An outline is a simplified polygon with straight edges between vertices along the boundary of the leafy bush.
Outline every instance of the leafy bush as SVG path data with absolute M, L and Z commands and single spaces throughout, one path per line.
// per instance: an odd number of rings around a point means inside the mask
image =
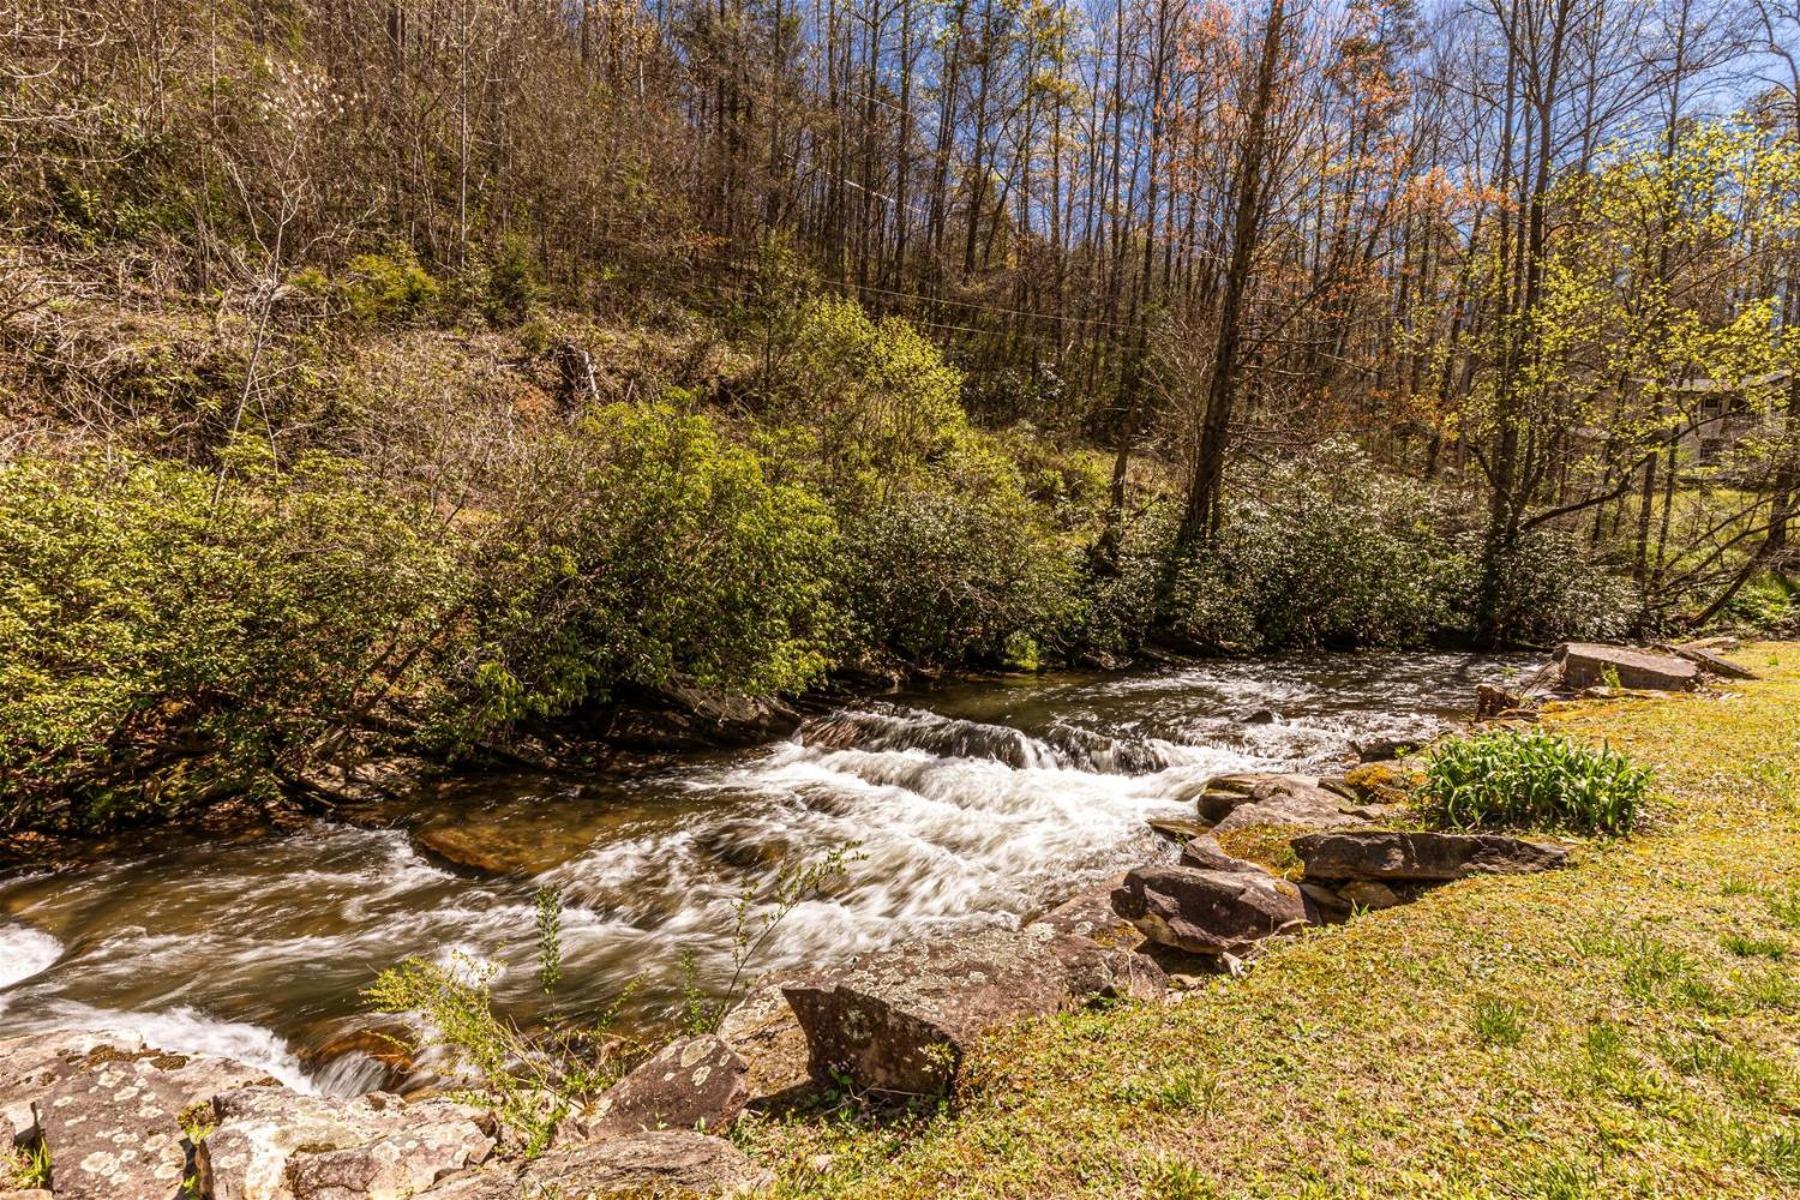
M 25 458 L 0 468 L 0 786 L 10 805 L 0 820 L 99 827 L 216 794 L 266 790 L 332 728 L 385 693 L 412 686 L 420 660 L 412 651 L 435 638 L 440 620 L 457 604 L 457 574 L 427 515 L 363 481 L 341 460 L 309 455 L 282 476 L 251 460 L 222 478 L 178 464 L 117 453 L 65 461 Z
M 1221 540 L 1213 550 L 1179 566 L 1167 616 L 1173 630 L 1192 641 L 1243 649 L 1420 644 L 1448 624 L 1447 594 L 1469 567 L 1444 536 L 1445 516 L 1432 493 L 1416 482 L 1385 475 L 1354 445 L 1339 440 L 1276 467 L 1250 492 L 1229 497 Z
M 877 493 L 893 482 L 905 483 L 945 459 L 972 433 L 960 403 L 961 373 L 944 361 L 938 349 L 914 327 L 898 317 L 874 323 L 854 300 L 824 297 L 806 303 L 781 353 L 765 402 L 771 423 L 804 429 L 813 441 L 809 450 L 824 490 L 846 499 Z
M 1445 741 L 1431 753 L 1421 798 L 1427 818 L 1457 830 L 1507 827 L 1573 830 L 1586 833 L 1621 834 L 1630 831 L 1641 818 L 1651 774 L 1609 748 L 1595 750 L 1539 729 L 1524 731 L 1498 731 Z
M 1582 538 L 1565 530 L 1541 528 L 1526 532 L 1515 547 L 1500 561 L 1495 625 L 1505 639 L 1516 643 L 1543 645 L 1573 639 L 1608 641 L 1627 635 L 1639 607 L 1629 579 L 1613 571 L 1589 549 Z M 1450 603 L 1461 626 L 1475 628 L 1480 584 L 1480 535 L 1471 533 L 1457 540 L 1458 552 L 1472 567 L 1460 580 Z
M 546 436 L 508 468 L 494 498 L 495 514 L 475 532 L 476 602 L 471 606 L 468 656 L 455 670 L 442 712 L 459 737 L 522 718 L 555 715 L 625 684 L 657 686 L 680 674 L 705 684 L 761 693 L 798 690 L 821 675 L 838 622 L 829 594 L 835 527 L 825 506 L 799 486 L 771 481 L 755 452 L 726 440 L 711 420 L 664 405 L 620 405 L 597 410 L 571 429 Z

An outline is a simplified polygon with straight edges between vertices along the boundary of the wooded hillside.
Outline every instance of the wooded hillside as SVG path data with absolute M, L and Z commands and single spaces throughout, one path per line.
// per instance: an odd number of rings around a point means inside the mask
M 1800 13 L 1789 0 L 1642 5 L 1603 0 L 1047 4 L 1015 0 L 655 0 L 21 0 L 0 18 L 5 268 L 0 280 L 0 551 L 12 581 L 0 593 L 6 769 L 46 796 L 157 796 L 174 764 L 235 748 L 206 790 L 296 771 L 377 718 L 457 753 L 629 689 L 684 678 L 757 690 L 801 690 L 830 670 L 1112 661 L 1157 637 L 1191 648 L 1527 641 L 1784 615 L 1800 469 Z

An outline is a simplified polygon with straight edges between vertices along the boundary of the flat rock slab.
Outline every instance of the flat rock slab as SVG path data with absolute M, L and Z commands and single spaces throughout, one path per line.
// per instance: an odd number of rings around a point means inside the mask
M 807 1037 L 813 1074 L 824 1081 L 840 1071 L 868 1090 L 913 1095 L 935 1095 L 948 1089 L 968 1049 L 987 1030 L 1024 1017 L 1048 1014 L 1095 995 L 1124 995 L 1158 988 L 1161 972 L 1140 955 L 1105 948 L 1089 940 L 1037 925 L 1022 931 L 989 929 L 956 936 L 906 942 L 782 988 Z
M 213 1130 L 197 1148 L 196 1169 L 201 1200 L 386 1200 L 414 1195 L 442 1179 L 486 1162 L 495 1147 L 493 1122 L 482 1110 L 438 1098 L 411 1102 L 380 1092 L 343 1100 L 307 1096 L 280 1087 L 233 1090 L 212 1098 Z
M 58 1200 L 164 1200 L 179 1193 L 189 1150 L 179 1121 L 183 1111 L 217 1093 L 272 1081 L 263 1071 L 213 1056 L 170 1054 L 149 1047 L 136 1035 L 53 1032 L 0 1042 L 0 1107 L 14 1114 L 35 1111 L 37 1136 L 49 1150 Z
M 749 1098 L 748 1066 L 742 1058 L 717 1035 L 702 1035 L 676 1040 L 636 1067 L 601 1096 L 594 1114 L 582 1122 L 591 1138 L 667 1129 L 700 1129 L 716 1132 L 727 1128 L 742 1111 Z
M 1211 832 L 1217 833 L 1255 826 L 1287 826 L 1315 829 L 1340 828 L 1364 823 L 1362 819 L 1345 811 L 1346 798 L 1320 784 L 1315 776 L 1273 774 L 1226 776 L 1209 781 L 1196 802 L 1200 817 L 1214 823 Z
M 1179 861 L 1180 866 L 1227 873 L 1248 873 L 1269 874 L 1266 870 L 1258 864 L 1231 856 L 1224 851 L 1217 840 L 1208 834 L 1190 838 L 1183 847 Z M 1115 888 L 1125 883 L 1122 876 Z M 1110 907 L 1111 897 L 1109 892 L 1108 901 Z
M 1624 688 L 1675 691 L 1690 690 L 1698 681 L 1699 668 L 1695 663 L 1675 655 L 1601 644 L 1567 643 L 1558 648 L 1555 657 L 1561 668 L 1563 687 L 1577 691 L 1603 684 L 1619 686 Z
M 1686 643 L 1668 648 L 1675 654 L 1694 663 L 1705 671 L 1718 676 L 1746 680 L 1756 680 L 1760 678 L 1756 672 L 1725 657 L 1713 647 L 1697 643 Z
M 1261 872 L 1221 871 L 1177 866 L 1142 868 L 1130 872 L 1113 897 L 1114 909 L 1157 943 L 1191 953 L 1215 955 L 1244 953 L 1259 941 L 1303 927 L 1308 922 L 1302 894 L 1296 885 Z
M 1496 834 L 1373 831 L 1316 833 L 1295 838 L 1291 845 L 1303 863 L 1307 879 L 1439 882 L 1481 875 L 1532 873 L 1564 866 L 1568 852 L 1560 846 Z
M 688 1131 L 659 1131 L 612 1138 L 579 1148 L 545 1154 L 521 1169 L 496 1167 L 444 1181 L 419 1195 L 421 1200 L 605 1200 L 609 1198 L 683 1197 L 687 1200 L 746 1200 L 766 1193 L 773 1185 L 773 1176 L 725 1139 Z

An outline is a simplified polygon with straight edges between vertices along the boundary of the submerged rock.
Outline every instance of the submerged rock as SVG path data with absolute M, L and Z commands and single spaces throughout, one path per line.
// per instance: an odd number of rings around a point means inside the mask
M 588 1138 L 637 1133 L 664 1128 L 718 1131 L 727 1128 L 742 1111 L 749 1098 L 748 1067 L 742 1058 L 717 1035 L 703 1035 L 676 1040 L 631 1071 L 600 1098 L 595 1112 L 581 1121 Z
M 178 1192 L 189 1154 L 180 1119 L 183 1111 L 219 1092 L 273 1081 L 264 1072 L 227 1059 L 201 1055 L 169 1054 L 149 1047 L 136 1035 L 52 1032 L 0 1042 L 0 1106 L 7 1112 L 15 1140 L 23 1133 L 48 1150 L 58 1200 L 135 1200 L 139 1197 L 171 1197 Z M 35 1116 L 35 1132 L 22 1128 L 27 1111 Z
M 283 1087 L 232 1090 L 213 1097 L 209 1121 L 216 1126 L 198 1147 L 195 1162 L 201 1200 L 385 1200 L 417 1194 L 445 1177 L 486 1162 L 496 1146 L 493 1121 L 481 1110 L 438 1098 L 411 1102 L 380 1092 L 345 1100 L 300 1095 Z
M 1563 866 L 1568 852 L 1559 846 L 1504 835 L 1421 832 L 1369 831 L 1308 834 L 1294 839 L 1292 845 L 1303 864 L 1308 880 L 1449 881 L 1476 875 L 1538 872 Z
M 1147 995 L 1161 990 L 1161 971 L 1138 954 L 1104 948 L 1091 940 L 1036 926 L 1020 931 L 990 929 L 956 937 L 913 941 L 861 956 L 844 966 L 782 988 L 807 1036 L 812 1071 L 821 1079 L 842 1071 L 863 1088 L 892 1094 L 933 1095 L 948 1089 L 970 1047 L 987 1030 L 1012 1020 L 1049 1013 L 1099 995 Z
M 1680 691 L 1692 689 L 1698 683 L 1698 668 L 1695 663 L 1679 656 L 1617 646 L 1581 643 L 1566 643 L 1558 648 L 1554 658 L 1560 666 L 1562 687 L 1576 691 L 1602 685 L 1633 689 Z
M 1157 943 L 1192 953 L 1212 955 L 1244 953 L 1261 940 L 1302 927 L 1308 922 L 1302 895 L 1295 885 L 1262 872 L 1220 871 L 1180 866 L 1132 870 L 1112 896 L 1115 910 Z

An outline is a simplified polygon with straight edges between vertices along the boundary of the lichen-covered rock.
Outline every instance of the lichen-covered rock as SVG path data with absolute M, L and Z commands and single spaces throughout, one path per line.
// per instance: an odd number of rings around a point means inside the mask
M 1295 838 L 1292 844 L 1309 880 L 1450 881 L 1475 875 L 1528 873 L 1564 866 L 1568 851 L 1558 846 L 1503 835 L 1424 832 L 1367 831 L 1317 833 Z
M 1369 806 L 1387 806 L 1406 802 L 1427 778 L 1427 762 L 1423 757 L 1413 756 L 1380 762 L 1362 764 L 1345 773 L 1344 783 L 1358 799 L 1362 812 L 1352 806 L 1345 810 L 1354 816 L 1368 815 Z
M 796 982 L 806 977 L 806 972 L 778 972 L 759 981 L 722 1019 L 717 1036 L 745 1062 L 748 1103 L 754 1104 L 811 1087 L 813 1081 L 808 1067 L 809 1055 L 806 1037 L 798 1018 L 781 989 L 784 982 Z
M 520 1178 L 524 1196 L 562 1197 L 601 1200 L 606 1197 L 675 1196 L 723 1200 L 740 1200 L 759 1194 L 773 1185 L 772 1175 L 722 1138 L 685 1131 L 658 1131 L 611 1139 L 569 1151 L 547 1154 L 527 1165 Z
M 658 1131 L 611 1138 L 593 1144 L 546 1154 L 521 1168 L 497 1165 L 446 1180 L 420 1194 L 419 1200 L 636 1200 L 649 1197 L 681 1197 L 685 1200 L 750 1200 L 772 1187 L 772 1173 L 755 1165 L 736 1147 L 721 1138 L 688 1131 Z
M 968 1048 L 987 1030 L 1011 1020 L 1050 1013 L 1098 994 L 1125 994 L 1148 981 L 1148 971 L 1129 952 L 1104 948 L 1091 941 L 1038 925 L 1021 931 L 990 929 L 953 937 L 909 942 L 866 955 L 783 989 L 807 1036 L 812 1071 L 822 1079 L 843 1071 L 864 1088 L 892 1094 L 926 1095 L 940 1093 L 950 1085 Z
M 1128 874 L 1123 885 L 1112 894 L 1115 910 L 1160 944 L 1191 953 L 1211 955 L 1245 953 L 1261 940 L 1301 928 L 1307 923 L 1304 902 L 1296 885 L 1265 873 L 1216 871 L 1177 866 L 1136 869 Z
M 1562 687 L 1577 691 L 1603 684 L 1620 688 L 1676 691 L 1690 690 L 1698 681 L 1698 668 L 1695 663 L 1681 657 L 1618 646 L 1567 642 L 1556 650 L 1555 659 L 1560 666 Z
M 1046 927 L 1058 933 L 1087 938 L 1102 946 L 1135 951 L 1143 945 L 1145 938 L 1136 927 L 1116 914 L 1111 905 L 1111 893 L 1124 879 L 1120 876 L 1101 885 L 1081 892 L 1032 920 L 1028 927 Z
M 36 1113 L 36 1138 L 49 1150 L 58 1200 L 119 1200 L 173 1196 L 179 1189 L 189 1156 L 179 1114 L 219 1092 L 271 1081 L 263 1071 L 220 1057 L 163 1053 L 130 1034 L 55 1032 L 0 1042 L 0 1102 L 16 1122 L 27 1104 Z
M 727 1128 L 740 1114 L 749 1098 L 748 1069 L 743 1059 L 717 1035 L 702 1035 L 676 1040 L 639 1065 L 606 1092 L 583 1123 L 590 1138 L 665 1129 L 701 1129 L 715 1132 Z
M 210 1119 L 215 1127 L 195 1153 L 200 1196 L 206 1200 L 397 1200 L 424 1190 L 440 1179 L 485 1162 L 495 1148 L 493 1122 L 482 1110 L 438 1098 L 411 1102 L 380 1092 L 345 1100 L 301 1095 L 282 1088 L 253 1088 L 226 1092 L 212 1098 Z

